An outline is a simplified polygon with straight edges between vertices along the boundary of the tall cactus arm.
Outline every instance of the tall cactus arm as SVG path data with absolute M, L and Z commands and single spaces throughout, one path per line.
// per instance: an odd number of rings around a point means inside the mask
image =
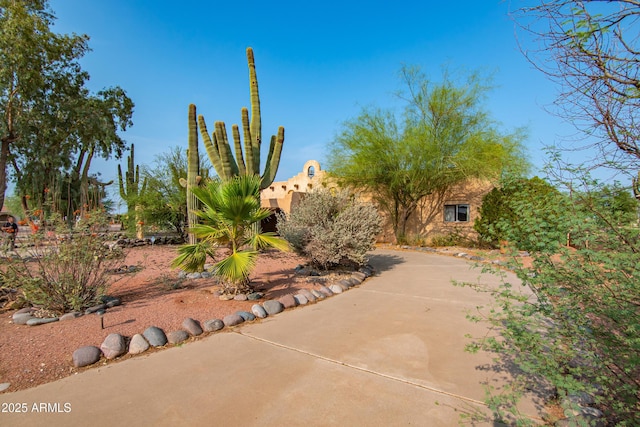
M 240 175 L 247 175 L 246 171 L 245 162 L 243 156 L 242 148 L 239 130 L 238 126 L 234 124 L 232 127 L 232 132 L 234 143 L 235 156 Z
M 203 115 L 199 115 L 197 123 L 203 140 L 203 144 L 207 152 L 209 158 L 214 168 L 222 180 L 226 179 L 222 173 L 223 169 L 222 159 L 220 157 L 220 155 L 217 140 L 214 142 L 209 135 Z M 215 132 L 213 135 L 215 141 Z
M 199 201 L 193 193 L 191 189 L 197 187 L 199 180 L 199 165 L 198 140 L 197 131 L 196 108 L 195 104 L 190 104 L 188 112 L 188 136 L 186 192 L 187 198 L 187 215 L 188 227 L 191 228 L 197 224 L 197 216 L 196 211 L 199 207 Z M 196 244 L 197 240 L 196 236 L 190 232 L 188 238 L 190 244 Z
M 126 200 L 125 184 L 124 184 L 121 167 L 122 166 L 118 165 L 118 178 L 120 195 L 123 200 Z
M 264 173 L 261 180 L 261 189 L 264 189 L 271 185 L 275 179 L 279 165 L 284 139 L 284 127 L 278 127 L 278 136 L 271 136 L 270 146 Z
M 255 152 L 260 152 L 261 138 L 261 114 L 257 75 L 256 73 L 254 56 L 252 48 L 248 47 L 246 51 L 249 71 L 250 89 L 251 115 L 251 122 L 250 129 L 252 138 L 251 142 Z M 256 175 L 259 170 L 259 155 L 257 161 L 254 165 Z
M 247 173 L 249 175 L 259 175 L 260 165 L 259 166 L 260 154 L 260 150 L 256 151 L 252 141 L 252 136 L 250 126 L 248 109 L 244 106 L 241 110 L 241 121 L 243 128 L 243 132 L 246 157 Z
M 218 144 L 219 155 L 222 165 L 223 174 L 219 173 L 225 181 L 230 179 L 234 176 L 237 176 L 239 172 L 238 166 L 231 153 L 231 149 L 228 140 L 225 122 L 218 121 L 214 123 L 215 129 L 215 134 Z

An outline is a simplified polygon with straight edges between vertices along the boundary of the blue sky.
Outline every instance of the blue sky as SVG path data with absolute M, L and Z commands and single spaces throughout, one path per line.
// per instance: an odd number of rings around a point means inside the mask
M 240 122 L 240 107 L 249 106 L 248 75 L 245 50 L 250 45 L 254 50 L 261 97 L 263 140 L 275 133 L 279 125 L 285 126 L 286 138 L 277 180 L 285 180 L 301 171 L 304 162 L 309 159 L 323 160 L 329 143 L 340 129 L 342 122 L 357 115 L 364 106 L 398 107 L 392 92 L 402 88 L 397 75 L 402 64 L 417 65 L 435 81 L 440 77 L 442 68 L 478 70 L 493 75 L 494 88 L 489 94 L 486 107 L 507 132 L 519 127 L 528 127 L 527 148 L 534 165 L 540 168 L 544 162 L 542 148 L 572 133 L 572 128 L 544 110 L 554 99 L 556 87 L 526 61 L 517 45 L 514 25 L 507 15 L 509 3 L 497 0 L 420 1 L 388 2 L 379 1 L 357 2 L 245 1 L 241 2 L 140 0 L 51 0 L 50 5 L 58 18 L 54 30 L 63 33 L 89 34 L 92 51 L 81 62 L 91 76 L 89 87 L 95 91 L 111 85 L 122 86 L 135 103 L 134 125 L 122 136 L 136 147 L 136 164 L 151 164 L 157 154 L 167 151 L 171 146 L 187 146 L 187 106 L 193 102 L 210 125 L 220 119 L 231 125 Z M 99 162 L 93 167 L 107 179 L 116 178 L 117 160 Z

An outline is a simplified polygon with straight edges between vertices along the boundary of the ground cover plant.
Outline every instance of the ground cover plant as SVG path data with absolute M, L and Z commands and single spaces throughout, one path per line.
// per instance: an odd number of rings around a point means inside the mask
M 55 231 L 47 231 L 31 236 L 26 243 L 29 249 L 5 258 L 4 267 L 0 274 L 0 279 L 3 283 L 21 291 L 25 303 L 58 315 L 69 312 L 80 311 L 102 302 L 101 298 L 106 295 L 111 279 L 108 273 L 120 265 L 124 255 L 123 250 L 115 249 L 108 245 L 106 235 L 94 232 L 105 219 L 103 212 L 97 211 L 92 214 L 88 214 L 73 232 L 59 228 Z

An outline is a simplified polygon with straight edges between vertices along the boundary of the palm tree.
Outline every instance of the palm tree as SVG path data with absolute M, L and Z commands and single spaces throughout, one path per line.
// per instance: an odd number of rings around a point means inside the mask
M 226 181 L 214 180 L 199 188 L 192 188 L 193 194 L 202 202 L 202 209 L 195 212 L 200 219 L 200 223 L 190 228 L 190 232 L 194 233 L 199 240 L 198 243 L 182 245 L 178 250 L 178 256 L 172 261 L 172 267 L 179 267 L 186 271 L 202 271 L 208 256 L 215 259 L 215 249 L 226 245 L 231 253 L 225 258 L 216 263 L 213 268 L 214 274 L 220 278 L 224 292 L 234 294 L 250 290 L 249 276 L 256 264 L 260 249 L 273 248 L 286 251 L 290 249 L 288 243 L 273 233 L 261 232 L 260 222 L 272 213 L 267 209 L 261 208 L 259 198 L 260 178 L 256 176 L 238 176 Z

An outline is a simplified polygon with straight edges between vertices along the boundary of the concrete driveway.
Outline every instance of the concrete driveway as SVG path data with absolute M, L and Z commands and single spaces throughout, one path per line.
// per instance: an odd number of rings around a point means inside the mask
M 453 287 L 450 280 L 471 281 L 495 287 L 498 277 L 482 274 L 465 259 L 419 252 L 380 250 L 374 252 L 371 261 L 379 273 L 358 287 L 315 304 L 290 310 L 264 320 L 234 328 L 185 345 L 101 367 L 32 389 L 0 395 L 0 426 L 109 426 L 122 425 L 145 426 L 457 426 L 463 414 L 486 414 L 488 418 L 468 423 L 474 425 L 496 425 L 483 403 L 485 392 L 484 384 L 500 387 L 509 377 L 508 373 L 496 371 L 490 355 L 464 353 L 465 335 L 481 336 L 487 332 L 487 325 L 470 323 L 465 317 L 467 311 L 489 302 L 489 297 L 467 288 Z M 534 396 L 529 396 L 520 408 L 534 419 L 541 419 L 540 404 Z M 16 408 L 25 409 L 24 413 L 15 413 Z M 511 284 L 518 280 L 510 274 Z

